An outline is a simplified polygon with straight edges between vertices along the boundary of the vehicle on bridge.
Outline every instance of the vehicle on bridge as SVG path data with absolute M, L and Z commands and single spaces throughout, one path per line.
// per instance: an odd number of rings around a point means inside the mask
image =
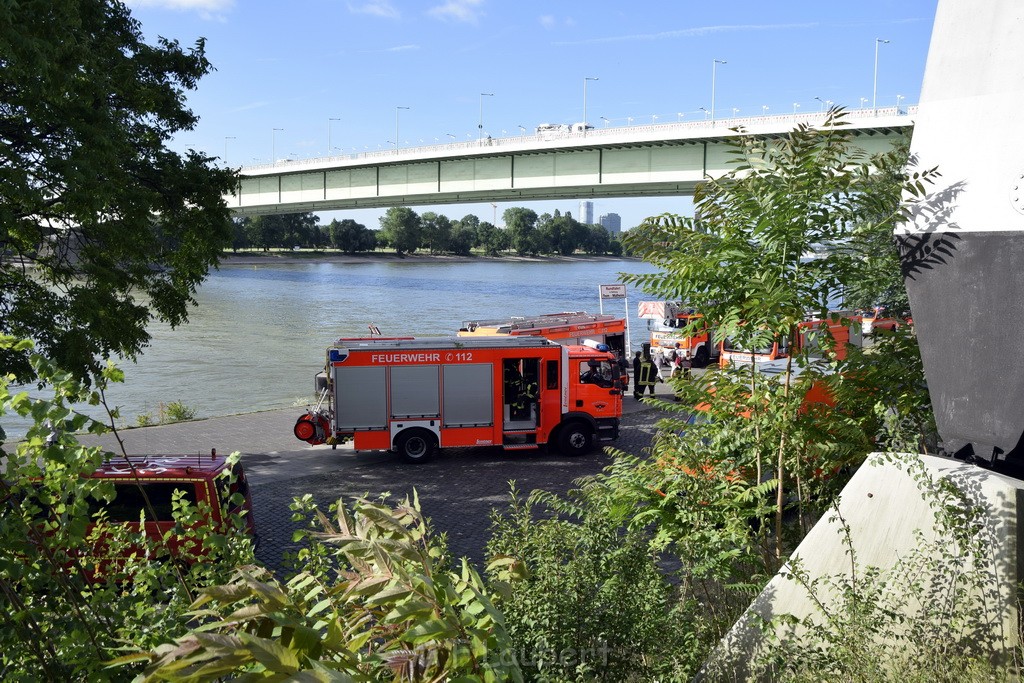
M 355 450 L 392 450 L 411 463 L 426 462 L 439 448 L 499 445 L 506 450 L 534 450 L 553 443 L 564 455 L 580 455 L 617 438 L 622 411 L 622 387 L 614 354 L 584 345 L 563 346 L 538 336 L 518 337 L 370 338 L 340 339 L 327 350 L 326 370 L 315 378 L 320 403 L 297 420 L 294 436 L 313 445 L 343 443 L 351 438 Z

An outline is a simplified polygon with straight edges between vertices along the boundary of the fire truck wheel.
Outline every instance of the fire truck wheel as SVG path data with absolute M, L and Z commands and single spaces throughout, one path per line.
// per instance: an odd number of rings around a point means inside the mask
M 432 456 L 437 445 L 436 435 L 425 429 L 410 429 L 399 434 L 395 442 L 395 450 L 402 458 L 411 463 L 423 463 L 428 461 Z
M 559 438 L 559 449 L 562 454 L 568 456 L 576 456 L 583 455 L 591 451 L 593 440 L 593 431 L 589 426 L 581 422 L 572 422 L 563 426 L 560 431 Z
M 707 345 L 705 344 L 700 347 L 696 352 L 693 363 L 694 367 L 699 368 L 703 368 L 707 366 L 710 359 Z

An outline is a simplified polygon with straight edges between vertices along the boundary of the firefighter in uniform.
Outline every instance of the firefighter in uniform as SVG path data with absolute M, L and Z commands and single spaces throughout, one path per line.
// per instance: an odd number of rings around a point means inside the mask
M 654 395 L 655 391 L 654 387 L 656 383 L 662 381 L 655 365 L 650 357 L 645 355 L 641 357 L 638 352 L 638 358 L 634 360 L 635 383 L 634 394 L 635 398 L 639 400 L 644 393 L 645 389 L 649 387 L 650 391 L 650 395 Z

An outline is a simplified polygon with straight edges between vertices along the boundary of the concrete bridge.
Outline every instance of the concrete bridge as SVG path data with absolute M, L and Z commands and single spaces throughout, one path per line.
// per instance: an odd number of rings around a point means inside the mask
M 275 163 L 242 168 L 238 192 L 225 198 L 235 215 L 248 215 L 416 205 L 596 198 L 600 197 L 689 196 L 703 179 L 724 174 L 730 169 L 727 139 L 736 135 L 732 129 L 742 125 L 749 133 L 769 138 L 783 135 L 799 124 L 821 125 L 825 112 L 786 115 L 682 122 L 611 128 L 594 128 L 584 131 L 555 130 L 526 135 Z M 858 145 L 870 153 L 881 152 L 912 129 L 917 107 L 853 110 L 846 119 L 846 128 L 856 134 Z

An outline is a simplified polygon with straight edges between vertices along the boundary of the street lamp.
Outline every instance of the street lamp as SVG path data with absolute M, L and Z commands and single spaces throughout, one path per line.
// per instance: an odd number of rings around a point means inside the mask
M 704 111 L 706 120 L 711 117 L 710 116 L 710 112 L 704 107 L 700 107 L 700 111 Z
M 861 97 L 860 100 L 860 108 L 863 110 L 867 101 L 867 97 Z
M 797 112 L 797 110 L 800 106 L 800 104 L 796 102 L 794 102 L 793 105 L 793 110 L 794 116 Z
M 454 140 L 456 139 L 456 137 L 455 135 L 450 133 L 446 133 L 446 135 Z
M 762 116 L 766 116 L 769 109 L 769 105 L 762 105 Z
M 904 95 L 898 94 L 896 97 L 896 110 L 897 116 L 900 112 L 900 104 L 903 99 L 905 99 Z
M 685 114 L 682 112 L 677 112 L 677 121 L 682 121 L 684 118 Z
M 824 111 L 825 107 L 825 100 L 822 100 L 820 97 L 816 96 L 813 98 L 821 103 L 821 111 Z
M 594 81 L 598 81 L 599 77 L 585 77 L 583 87 L 583 134 L 586 135 L 587 119 L 587 82 L 592 80 Z
M 712 83 L 711 104 L 710 117 L 713 122 L 715 115 L 715 96 L 716 86 L 717 64 L 724 64 L 728 63 L 724 60 L 713 59 L 713 66 Z
M 891 41 L 879 38 L 876 38 L 875 45 L 874 67 L 873 88 L 872 109 L 876 111 L 877 93 L 877 84 L 878 62 L 878 55 L 879 45 L 884 43 L 887 44 Z
M 399 115 L 401 110 L 409 110 L 411 107 L 403 106 L 396 106 L 396 132 L 394 144 L 396 152 L 398 151 L 399 141 Z
M 521 131 L 521 135 L 525 135 L 526 133 L 526 129 L 524 126 L 520 125 L 518 125 L 518 127 Z
M 272 128 L 272 163 L 275 164 L 277 163 L 276 148 L 276 132 L 285 130 L 282 128 Z
M 482 140 L 483 130 L 483 98 L 486 96 L 494 97 L 494 93 L 480 93 L 479 103 L 480 102 L 479 108 L 478 139 Z
M 226 165 L 228 163 L 227 159 L 228 153 L 228 141 L 237 139 L 235 136 L 225 136 L 224 141 L 225 139 L 224 150 L 224 161 Z
M 328 118 L 328 156 L 330 156 L 332 148 L 331 139 L 331 126 L 332 122 L 342 120 L 339 118 Z
M 738 109 L 740 108 L 733 107 L 732 110 L 732 116 L 735 118 L 740 110 Z
M 656 123 L 656 122 L 659 117 L 657 114 L 652 114 L 652 124 Z
M 607 118 L 603 116 L 599 117 L 604 121 L 606 127 L 610 125 L 610 120 Z

